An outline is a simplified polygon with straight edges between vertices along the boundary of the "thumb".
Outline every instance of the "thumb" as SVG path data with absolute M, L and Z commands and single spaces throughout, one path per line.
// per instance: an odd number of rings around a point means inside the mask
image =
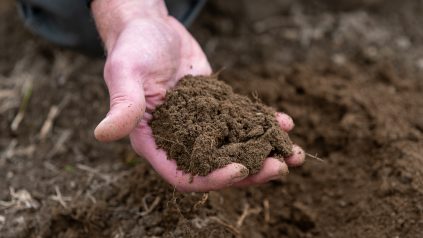
M 137 74 L 129 72 L 124 70 L 124 67 L 115 67 L 118 65 L 113 65 L 110 71 L 106 65 L 105 72 L 105 79 L 110 95 L 110 110 L 104 119 L 99 123 L 94 132 L 96 139 L 103 142 L 108 142 L 120 139 L 126 136 L 134 129 L 141 118 L 145 110 L 145 99 L 143 85 L 142 81 L 137 78 Z M 113 70 L 114 68 L 118 70 Z

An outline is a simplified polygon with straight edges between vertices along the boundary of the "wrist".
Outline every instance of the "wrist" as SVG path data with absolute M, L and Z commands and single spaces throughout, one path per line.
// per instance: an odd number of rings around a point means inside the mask
M 167 11 L 163 0 L 124 0 L 126 1 L 118 0 L 94 0 L 91 5 L 93 16 L 96 23 L 99 34 L 105 45 L 107 51 L 111 50 L 122 30 L 131 22 L 137 19 L 143 19 L 155 17 L 162 17 L 167 16 Z

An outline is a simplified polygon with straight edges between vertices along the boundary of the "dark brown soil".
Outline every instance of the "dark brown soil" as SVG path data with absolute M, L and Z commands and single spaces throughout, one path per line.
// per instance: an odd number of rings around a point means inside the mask
M 179 169 L 191 174 L 204 176 L 217 169 L 231 163 L 240 163 L 246 166 L 250 174 L 256 174 L 261 168 L 264 160 L 269 156 L 282 159 L 292 154 L 292 144 L 286 132 L 281 129 L 275 118 L 275 111 L 259 102 L 254 102 L 247 97 L 236 94 L 229 85 L 217 79 L 217 75 L 212 76 L 185 76 L 174 89 L 168 92 L 164 103 L 156 109 L 153 115 L 153 119 L 150 123 L 158 146 L 168 152 L 169 159 L 175 159 Z
M 176 192 L 157 175 L 148 164 L 134 154 L 127 140 L 106 144 L 95 141 L 92 131 L 108 110 L 108 95 L 102 79 L 103 60 L 94 60 L 56 48 L 32 36 L 20 26 L 13 1 L 1 0 L 0 6 L 0 193 L 0 238 L 31 237 L 236 237 L 345 238 L 362 237 L 383 238 L 388 237 L 423 238 L 423 31 L 423 5 L 421 0 L 339 0 L 300 1 L 291 0 L 255 1 L 239 0 L 211 0 L 191 30 L 201 43 L 215 70 L 224 69 L 220 77 L 242 95 L 256 95 L 267 105 L 291 115 L 296 125 L 289 138 L 309 152 L 325 159 L 326 164 L 309 159 L 301 169 L 291 169 L 288 177 L 257 187 L 210 192 L 208 196 L 196 193 L 183 194 Z M 31 92 L 23 119 L 15 130 L 10 129 L 25 95 Z M 47 134 L 41 138 L 40 131 L 51 110 L 57 106 L 59 110 Z

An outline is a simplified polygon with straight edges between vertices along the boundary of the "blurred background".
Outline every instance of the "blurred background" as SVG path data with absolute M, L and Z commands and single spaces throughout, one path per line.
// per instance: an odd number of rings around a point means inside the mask
M 102 79 L 104 59 L 92 58 L 56 46 L 28 32 L 19 17 L 15 0 L 1 0 L 0 5 L 0 237 L 423 237 L 423 83 L 423 1 L 375 0 L 312 0 L 232 1 L 210 0 L 189 29 L 202 46 L 216 71 L 222 70 L 221 79 L 233 86 L 235 91 L 248 96 L 257 95 L 267 104 L 291 115 L 297 125 L 290 136 L 309 153 L 324 159 L 325 163 L 309 158 L 303 167 L 291 170 L 289 176 L 259 187 L 227 190 L 217 192 L 181 194 L 168 185 L 140 158 L 131 149 L 128 140 L 105 144 L 95 141 L 92 131 L 108 110 L 108 94 Z

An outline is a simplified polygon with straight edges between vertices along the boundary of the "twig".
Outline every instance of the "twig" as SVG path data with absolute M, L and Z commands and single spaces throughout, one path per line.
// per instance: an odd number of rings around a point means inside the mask
M 0 105 L 0 114 L 2 114 L 7 111 L 11 109 L 16 108 L 18 103 L 16 103 L 14 99 L 9 99 L 11 100 L 5 100 L 5 102 L 1 104 Z
M 245 219 L 251 214 L 256 214 L 260 213 L 262 209 L 258 207 L 259 208 L 250 209 L 249 204 L 246 203 L 244 206 L 244 209 L 242 214 L 241 215 L 238 219 L 237 224 L 236 222 L 236 227 L 239 228 L 241 227 Z
M 17 148 L 18 142 L 16 139 L 12 139 L 8 146 L 6 148 L 3 153 L 0 154 L 0 165 L 1 165 L 4 159 L 11 159 L 16 156 L 22 156 L 31 157 L 35 151 L 36 150 L 36 146 L 34 145 L 33 144 L 25 147 L 22 146 Z
M 2 207 L 5 209 L 13 208 L 19 210 L 28 209 L 32 208 L 36 209 L 39 207 L 39 203 L 35 200 L 34 200 L 29 192 L 25 190 L 21 190 L 15 191 L 15 189 L 11 187 L 9 190 L 11 198 L 11 200 L 9 201 L 4 201 L 0 200 L 0 207 Z
M 33 144 L 30 145 L 25 147 L 20 147 L 16 148 L 13 152 L 13 156 L 22 156 L 31 157 L 34 153 L 36 149 L 36 146 Z
M 321 162 L 326 163 L 326 161 L 318 157 L 317 158 L 317 153 L 316 155 L 312 155 L 308 153 L 305 153 L 306 155 L 307 156 L 315 159 Z
M 94 204 L 98 203 L 97 202 L 96 198 L 89 192 L 87 192 L 86 195 L 93 203 Z
M 44 140 L 47 136 L 47 135 L 51 130 L 52 129 L 54 120 L 55 120 L 60 113 L 62 109 L 66 106 L 69 101 L 69 96 L 66 96 L 61 102 L 59 105 L 52 105 L 50 109 L 46 119 L 40 131 L 39 136 L 40 140 Z
M 217 78 L 218 78 L 221 73 L 226 70 L 226 67 L 224 66 L 222 67 L 216 71 L 210 76 Z
M 255 101 L 256 102 L 261 102 L 261 100 L 259 96 L 259 94 L 257 90 L 254 90 L 251 94 L 253 98 Z
M 264 213 L 264 219 L 266 224 L 268 224 L 270 221 L 270 208 L 269 201 L 270 200 L 266 199 L 263 201 Z
M 81 170 L 88 172 L 93 175 L 97 176 L 102 179 L 108 184 L 114 184 L 115 182 L 115 177 L 114 179 L 111 175 L 103 174 L 98 171 L 97 170 L 85 165 L 81 164 L 77 164 L 76 167 Z
M 11 127 L 12 131 L 16 132 L 18 128 L 25 115 L 25 112 L 30 100 L 32 93 L 32 80 L 26 80 L 24 85 L 23 86 L 22 91 L 23 89 L 23 96 L 19 109 L 18 114 L 17 114 L 12 122 Z
M 147 204 L 147 198 L 151 196 L 152 195 L 148 194 L 142 198 L 144 199 L 142 200 L 143 204 L 144 211 L 139 213 L 141 215 L 139 216 L 144 216 L 150 214 L 158 205 L 161 199 L 160 197 L 155 197 L 154 201 L 153 202 L 149 207 Z
M 72 131 L 70 130 L 64 130 L 59 136 L 59 138 L 57 139 L 55 144 L 52 150 L 50 150 L 46 156 L 47 159 L 49 159 L 56 155 L 57 153 L 63 149 L 63 146 L 66 142 L 71 136 L 72 135 Z
M 62 195 L 58 186 L 55 186 L 56 195 L 54 195 L 50 196 L 50 200 L 51 199 L 54 201 L 60 202 L 58 203 L 61 204 L 66 210 L 68 207 L 66 203 L 66 201 L 70 201 L 73 199 L 70 197 L 66 197 L 62 196 Z
M 15 90 L 0 90 L 0 99 L 5 98 L 14 97 L 16 93 L 15 94 Z
M 220 224 L 221 225 L 222 225 L 228 229 L 233 235 L 238 237 L 240 236 L 240 232 L 239 229 L 238 229 L 230 224 L 226 222 L 215 216 L 211 216 L 213 217 L 209 217 L 209 219 L 215 221 L 215 222 Z
M 56 106 L 52 106 L 50 109 L 46 119 L 41 128 L 39 135 L 40 140 L 44 140 L 51 129 L 53 124 L 54 119 L 58 116 L 59 112 L 59 108 Z
M 204 193 L 200 201 L 197 202 L 193 207 L 194 210 L 197 210 L 198 207 L 204 205 L 207 200 L 208 200 L 209 194 L 210 193 Z
M 169 207 L 169 204 L 173 204 L 177 211 L 179 215 L 183 216 L 181 211 L 177 203 L 177 199 L 175 195 L 176 191 L 176 187 L 173 187 L 172 197 L 171 199 L 167 201 L 166 206 Z

